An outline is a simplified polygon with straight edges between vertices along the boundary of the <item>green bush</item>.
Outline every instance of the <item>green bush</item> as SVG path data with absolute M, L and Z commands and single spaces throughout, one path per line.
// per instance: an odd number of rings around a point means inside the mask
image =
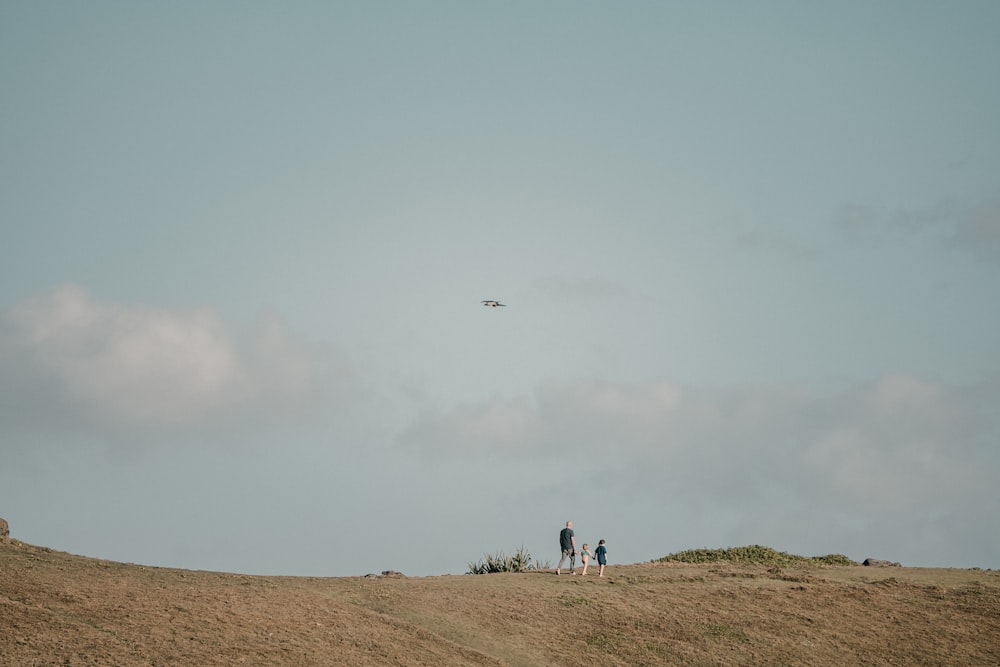
M 721 549 L 697 549 L 674 553 L 652 561 L 659 562 L 708 563 L 723 562 L 784 566 L 785 565 L 814 563 L 834 565 L 858 565 L 844 555 L 834 554 L 825 556 L 807 557 L 780 552 L 768 547 L 757 545 L 750 546 Z
M 532 559 L 530 554 L 523 546 L 510 555 L 499 552 L 495 554 L 484 554 L 484 559 L 477 562 L 469 562 L 467 574 L 485 574 L 503 572 L 523 572 L 547 567 L 547 564 L 543 565 Z
M 856 565 L 860 564 L 841 554 L 828 554 L 830 555 L 812 557 L 812 560 L 819 563 L 831 565 L 840 565 L 845 566 Z

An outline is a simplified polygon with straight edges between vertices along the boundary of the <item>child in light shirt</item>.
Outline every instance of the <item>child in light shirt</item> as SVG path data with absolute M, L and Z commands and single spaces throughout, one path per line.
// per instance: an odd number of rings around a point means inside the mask
M 581 554 L 581 560 L 583 567 L 582 576 L 587 574 L 588 563 L 591 556 L 588 546 L 588 544 L 583 544 Z

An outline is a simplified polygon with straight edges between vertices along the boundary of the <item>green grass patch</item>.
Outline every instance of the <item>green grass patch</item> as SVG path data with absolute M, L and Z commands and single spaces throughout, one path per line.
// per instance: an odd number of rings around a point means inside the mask
M 720 549 L 696 549 L 670 554 L 652 562 L 714 563 L 725 562 L 747 564 L 774 565 L 816 564 L 837 565 L 858 565 L 858 563 L 840 554 L 811 557 L 800 556 L 778 551 L 768 547 L 757 545 Z

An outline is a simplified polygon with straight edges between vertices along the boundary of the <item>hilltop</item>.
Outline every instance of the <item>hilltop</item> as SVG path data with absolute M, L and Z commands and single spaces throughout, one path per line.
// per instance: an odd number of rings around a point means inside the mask
M 34 665 L 94 666 L 239 665 L 486 665 L 509 666 L 566 665 L 1000 665 L 1000 576 L 994 571 L 867 567 L 793 559 L 782 565 L 732 562 L 660 562 L 611 566 L 606 577 L 556 575 L 550 571 L 409 578 L 399 574 L 347 578 L 269 577 L 151 567 L 86 558 L 12 540 L 0 543 L 0 663 L 10 667 Z

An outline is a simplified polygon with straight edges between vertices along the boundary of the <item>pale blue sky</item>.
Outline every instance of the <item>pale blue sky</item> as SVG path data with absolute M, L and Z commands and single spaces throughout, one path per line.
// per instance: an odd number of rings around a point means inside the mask
M 682 549 L 760 543 L 797 553 L 889 558 L 913 565 L 999 567 L 1000 367 L 1000 6 L 993 2 L 691 2 L 35 3 L 0 1 L 0 512 L 19 539 L 71 552 L 148 564 L 273 574 L 352 575 L 392 568 L 411 574 L 459 573 L 484 553 L 525 547 L 541 560 L 555 559 L 558 528 L 572 518 L 583 542 L 607 538 L 613 562 L 636 562 Z M 508 308 L 482 308 L 481 299 L 501 299 Z

